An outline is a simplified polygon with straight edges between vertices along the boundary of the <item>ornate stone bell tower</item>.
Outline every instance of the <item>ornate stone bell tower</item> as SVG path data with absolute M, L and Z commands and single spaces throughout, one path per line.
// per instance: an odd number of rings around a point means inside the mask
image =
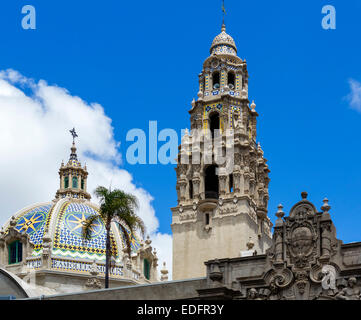
M 267 216 L 269 170 L 260 145 L 256 143 L 256 134 L 257 114 L 254 102 L 249 105 L 248 94 L 248 76 L 246 60 L 237 57 L 237 49 L 233 39 L 227 32 L 223 23 L 221 32 L 213 41 L 210 51 L 210 55 L 204 62 L 202 71 L 199 75 L 199 89 L 197 101 L 193 100 L 190 112 L 191 122 L 191 132 L 186 131 L 179 149 L 177 169 L 177 183 L 178 205 L 172 209 L 173 253 L 173 280 L 206 276 L 205 260 L 227 258 L 264 253 L 271 243 L 271 228 L 272 224 Z M 231 171 L 226 168 L 226 164 L 215 164 L 215 140 L 220 141 L 221 154 L 227 154 L 229 142 L 228 137 L 231 136 L 234 148 L 232 152 L 233 164 Z M 211 145 L 206 145 L 206 134 L 210 135 Z M 206 152 L 211 154 L 207 159 Z M 198 133 L 206 131 L 204 135 Z M 189 161 L 183 161 L 186 157 Z

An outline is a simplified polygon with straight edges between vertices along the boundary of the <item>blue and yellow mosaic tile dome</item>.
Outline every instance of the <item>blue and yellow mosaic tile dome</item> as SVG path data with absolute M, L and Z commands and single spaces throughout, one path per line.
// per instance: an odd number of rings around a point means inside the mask
M 82 235 L 82 226 L 88 217 L 95 214 L 99 214 L 99 206 L 88 201 L 80 201 L 73 199 L 66 198 L 55 202 L 42 203 L 33 205 L 19 211 L 13 218 L 16 222 L 15 229 L 20 232 L 28 234 L 30 241 L 34 244 L 33 257 L 40 256 L 43 250 L 43 239 L 45 235 L 51 239 L 51 254 L 53 258 L 65 258 L 73 260 L 77 260 L 93 262 L 94 260 L 101 261 L 105 261 L 106 236 L 105 223 L 101 217 L 95 220 L 91 226 L 92 236 L 90 240 L 84 239 Z M 125 246 L 125 237 L 117 223 L 112 223 L 111 232 L 111 243 L 112 255 L 116 262 L 121 260 Z M 133 236 L 131 242 L 132 252 L 137 252 L 140 247 L 140 241 L 137 236 Z M 10 223 L 10 219 L 5 225 L 5 233 Z
M 77 135 L 74 129 L 70 131 L 73 137 L 70 158 L 65 166 L 63 161 L 59 169 L 60 186 L 53 201 L 35 204 L 27 207 L 19 211 L 7 221 L 0 233 L 2 239 L 6 239 L 7 253 L 1 256 L 3 262 L 8 258 L 8 264 L 23 274 L 31 270 L 51 271 L 52 282 L 57 286 L 61 284 L 68 288 L 68 277 L 63 278 L 64 273 L 77 277 L 77 284 L 84 275 L 93 277 L 84 286 L 100 287 L 95 277 L 105 275 L 106 267 L 107 231 L 98 205 L 90 202 L 91 197 L 87 190 L 87 178 L 88 174 L 86 166 L 82 167 L 78 159 L 74 140 Z M 157 259 L 155 254 L 151 250 L 150 241 L 141 242 L 139 238 L 117 222 L 111 222 L 110 239 L 111 257 L 109 267 L 109 273 L 111 277 L 134 283 L 145 280 L 142 275 L 143 260 L 154 261 L 155 268 Z M 87 240 L 83 235 L 83 226 L 90 216 L 96 217 L 91 226 L 91 237 Z M 131 257 L 127 255 L 126 233 L 131 236 Z M 144 278 L 150 280 L 146 276 L 144 272 Z
M 32 206 L 21 211 L 15 215 L 15 219 L 17 219 L 15 229 L 20 232 L 28 233 L 30 240 L 35 246 L 33 253 L 34 256 L 41 254 L 42 244 L 44 233 L 45 227 L 46 227 L 49 215 L 53 206 L 53 203 L 45 203 Z

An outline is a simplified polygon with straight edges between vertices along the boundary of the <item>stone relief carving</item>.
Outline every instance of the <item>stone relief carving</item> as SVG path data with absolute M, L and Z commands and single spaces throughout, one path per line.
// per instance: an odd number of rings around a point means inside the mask
M 322 276 L 323 276 L 321 281 L 322 285 L 322 288 L 325 290 L 336 290 L 336 270 L 334 266 L 330 265 L 324 265 L 322 268 Z
M 361 300 L 361 288 L 359 260 L 356 256 L 361 256 L 361 244 L 355 243 L 344 245 L 336 237 L 336 231 L 329 212 L 330 208 L 327 198 L 323 200 L 324 203 L 319 213 L 313 204 L 307 200 L 307 193 L 303 192 L 301 201 L 293 206 L 288 217 L 284 217 L 283 206 L 279 204 L 277 214 L 278 218 L 275 225 L 271 247 L 267 251 L 264 257 L 254 256 L 254 267 L 252 267 L 252 257 L 248 257 L 242 268 L 242 256 L 233 262 L 227 261 L 229 279 L 237 279 L 239 283 L 239 290 L 236 286 L 232 286 L 232 293 L 235 299 L 268 300 L 308 300 L 312 299 L 329 300 Z M 245 276 L 247 270 L 252 276 L 252 282 Z M 258 276 L 254 276 L 254 268 L 259 268 Z M 242 270 L 241 277 L 237 276 L 236 270 Z M 349 263 L 351 255 L 353 263 Z
M 229 203 L 226 205 L 221 206 L 223 207 L 219 207 L 219 212 L 221 215 L 226 214 L 237 213 L 238 206 L 236 206 L 238 205 L 233 203 L 229 204 Z
M 343 288 L 340 292 L 335 295 L 336 299 L 343 300 L 360 300 L 360 289 L 357 287 L 356 286 L 357 281 L 355 277 L 350 277 L 347 281 L 347 287 Z

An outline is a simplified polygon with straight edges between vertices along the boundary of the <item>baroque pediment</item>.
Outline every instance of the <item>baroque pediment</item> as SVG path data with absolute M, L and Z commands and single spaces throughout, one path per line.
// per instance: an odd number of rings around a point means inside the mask
M 359 300 L 361 284 L 360 277 L 361 243 L 355 243 L 344 245 L 336 237 L 336 229 L 333 223 L 329 212 L 331 208 L 327 199 L 323 199 L 323 204 L 320 211 L 307 199 L 307 193 L 302 192 L 302 199 L 291 208 L 288 216 L 284 217 L 283 206 L 279 204 L 279 209 L 276 214 L 278 218 L 275 224 L 271 247 L 267 250 L 265 255 L 245 258 L 236 258 L 219 263 L 219 268 L 228 274 L 229 284 L 224 280 L 221 284 L 219 279 L 218 288 L 222 285 L 233 287 L 233 299 L 280 300 L 297 300 L 328 299 Z M 248 270 L 252 275 L 253 264 L 257 265 L 259 276 L 244 276 Z M 205 264 L 211 268 L 213 261 Z

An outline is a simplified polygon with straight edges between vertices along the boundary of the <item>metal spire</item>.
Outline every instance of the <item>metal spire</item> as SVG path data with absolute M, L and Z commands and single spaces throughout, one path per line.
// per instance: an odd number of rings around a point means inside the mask
M 77 160 L 77 157 L 75 143 L 75 138 L 79 136 L 77 134 L 74 127 L 71 131 L 70 129 L 69 131 L 71 134 L 73 138 L 73 142 L 72 144 L 71 151 L 70 160 Z
M 222 11 L 223 15 L 222 13 L 223 17 L 222 22 L 222 28 L 224 25 L 225 16 L 226 12 L 224 4 L 224 0 L 222 0 Z

